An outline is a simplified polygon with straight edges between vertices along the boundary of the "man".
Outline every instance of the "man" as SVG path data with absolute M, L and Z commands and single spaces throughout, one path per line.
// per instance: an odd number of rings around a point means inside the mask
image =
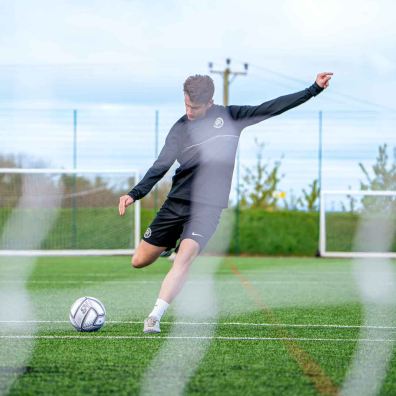
M 166 173 L 176 160 L 180 165 L 173 176 L 171 189 L 165 202 L 143 237 L 132 259 L 133 268 L 141 268 L 151 264 L 164 252 L 173 249 L 179 239 L 178 252 L 172 266 L 163 281 L 156 304 L 144 323 L 144 333 L 160 333 L 160 320 L 169 305 L 181 289 L 186 280 L 190 265 L 214 233 L 218 224 L 222 210 L 227 207 L 239 137 L 244 128 L 281 113 L 300 105 L 327 88 L 333 72 L 318 73 L 315 83 L 302 91 L 280 97 L 257 106 L 222 106 L 213 104 L 214 84 L 210 76 L 192 75 L 184 82 L 184 96 L 186 112 L 172 127 L 158 158 L 139 183 L 126 195 L 119 198 L 119 215 L 124 216 L 127 207 L 137 200 L 143 198 Z

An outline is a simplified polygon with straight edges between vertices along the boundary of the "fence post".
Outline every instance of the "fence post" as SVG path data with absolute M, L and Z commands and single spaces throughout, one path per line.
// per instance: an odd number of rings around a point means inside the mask
M 322 134 L 323 116 L 322 112 L 320 109 L 318 116 L 319 114 L 319 120 L 318 118 L 319 123 L 318 127 L 319 129 L 318 150 L 318 186 L 320 190 L 322 186 Z
M 156 110 L 155 113 L 155 151 L 154 155 L 155 157 L 155 161 L 158 157 L 158 153 L 159 137 L 159 110 Z M 158 208 L 158 183 L 157 183 L 154 190 L 154 209 L 155 213 L 157 212 Z
M 319 132 L 318 140 L 318 186 L 319 194 L 318 213 L 321 214 L 321 208 L 322 202 L 321 198 L 322 184 L 322 166 L 323 144 L 322 138 L 323 130 L 323 114 L 321 110 L 320 110 L 318 114 L 318 134 Z M 320 257 L 320 247 L 319 245 L 315 256 Z M 318 217 L 319 221 L 319 225 L 318 225 L 320 228 L 320 218 Z M 320 235 L 320 231 L 319 229 L 319 233 Z
M 236 255 L 240 255 L 240 150 L 238 147 L 237 152 L 236 170 L 237 172 L 237 197 L 236 208 L 235 229 L 235 251 Z
M 72 203 L 72 246 L 75 250 L 77 247 L 77 199 L 76 195 L 77 191 L 77 174 L 73 173 L 73 178 Z M 73 111 L 73 169 L 77 169 L 77 111 L 75 108 Z

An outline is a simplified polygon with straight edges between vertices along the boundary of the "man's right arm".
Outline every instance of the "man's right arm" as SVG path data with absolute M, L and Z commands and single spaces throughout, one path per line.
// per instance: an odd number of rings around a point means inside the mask
M 131 198 L 135 201 L 142 198 L 149 193 L 156 183 L 163 177 L 173 164 L 176 159 L 178 151 L 178 143 L 174 128 L 173 127 L 166 139 L 165 144 L 160 153 L 157 159 L 147 172 L 143 178 L 128 194 Z

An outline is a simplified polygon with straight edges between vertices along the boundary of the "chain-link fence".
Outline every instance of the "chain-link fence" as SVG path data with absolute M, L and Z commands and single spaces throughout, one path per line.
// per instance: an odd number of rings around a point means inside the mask
M 271 170 L 278 161 L 280 180 L 276 189 L 282 192 L 281 198 L 291 209 L 302 196 L 302 190 L 308 191 L 316 178 L 324 189 L 338 189 L 359 188 L 360 183 L 365 177 L 358 163 L 362 163 L 369 169 L 375 162 L 379 146 L 387 144 L 390 151 L 396 144 L 394 129 L 396 114 L 364 111 L 326 112 L 310 112 L 297 110 L 258 124 L 243 131 L 240 142 L 238 168 L 234 173 L 234 181 L 230 201 L 236 203 L 237 175 L 242 187 L 247 170 L 255 170 L 261 149 L 262 160 Z M 6 157 L 20 167 L 34 166 L 47 167 L 112 169 L 137 168 L 144 174 L 156 157 L 171 126 L 183 113 L 183 107 L 157 110 L 145 107 L 105 107 L 70 110 L 0 109 L 1 167 L 10 166 L 4 163 Z M 158 193 L 147 200 L 146 206 L 158 206 L 160 199 L 166 194 L 167 186 L 163 184 Z M 169 182 L 176 163 L 164 180 L 165 184 Z

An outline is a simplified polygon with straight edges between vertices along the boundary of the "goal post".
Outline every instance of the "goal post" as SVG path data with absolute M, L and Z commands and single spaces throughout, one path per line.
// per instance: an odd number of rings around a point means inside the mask
M 390 239 L 388 244 L 376 244 L 385 247 L 384 251 L 378 250 L 368 241 L 367 246 L 363 246 L 363 249 L 355 250 L 356 243 L 355 237 L 362 220 L 370 215 L 372 219 L 376 218 L 394 222 L 396 215 L 396 191 L 348 190 L 323 190 L 320 195 L 319 243 L 319 256 L 324 257 L 349 258 L 396 258 L 396 234 L 383 236 Z M 376 230 L 377 234 L 385 231 L 380 229 Z M 362 242 L 358 246 L 362 247 Z
M 121 218 L 118 213 L 119 197 L 124 194 L 139 181 L 139 171 L 135 169 L 108 170 L 88 169 L 57 169 L 43 168 L 37 169 L 15 168 L 0 168 L 0 256 L 70 256 L 85 255 L 89 256 L 106 255 L 132 255 L 140 240 L 141 209 L 139 200 L 129 207 L 125 216 Z M 38 241 L 37 230 L 44 227 L 45 222 L 49 223 L 45 234 Z

